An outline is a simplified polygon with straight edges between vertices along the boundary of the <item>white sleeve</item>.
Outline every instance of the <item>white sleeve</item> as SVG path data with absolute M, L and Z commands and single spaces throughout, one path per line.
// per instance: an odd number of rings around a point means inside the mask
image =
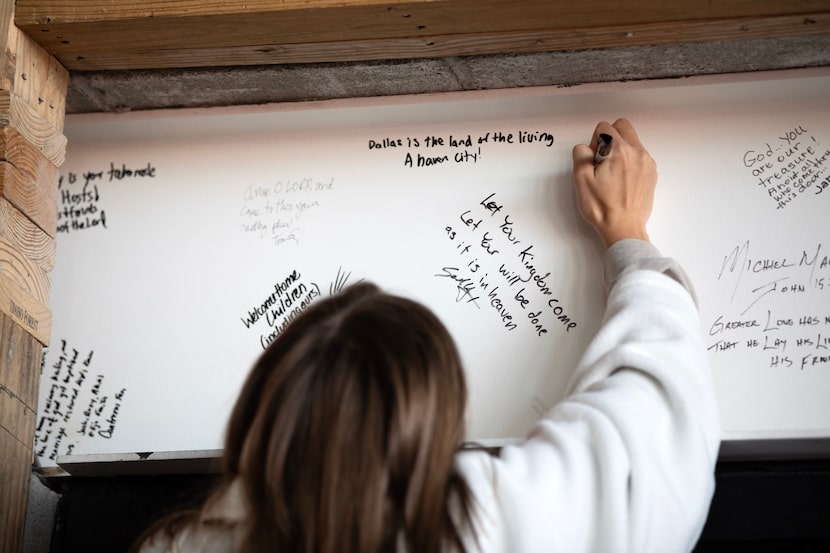
M 603 325 L 585 352 L 570 384 L 570 394 L 534 426 L 524 444 L 505 447 L 497 459 L 478 452 L 460 453 L 457 463 L 477 500 L 478 546 L 485 551 L 562 551 L 667 552 L 691 550 L 699 537 L 714 489 L 714 470 L 719 442 L 719 421 L 710 367 L 693 298 L 683 284 L 682 270 L 647 243 L 627 243 L 609 249 L 607 277 L 611 286 Z

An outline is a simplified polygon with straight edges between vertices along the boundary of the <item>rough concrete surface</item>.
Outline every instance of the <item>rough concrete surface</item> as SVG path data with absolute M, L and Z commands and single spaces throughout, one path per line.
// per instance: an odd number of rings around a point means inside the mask
M 595 82 L 671 78 L 699 75 L 823 66 L 830 65 L 830 35 L 603 49 L 526 54 L 344 63 L 102 72 L 76 72 L 72 73 L 67 102 L 67 113 L 106 112 L 169 108 L 235 105 L 426 93 L 552 85 L 567 86 Z
M 60 496 L 45 485 L 33 473 L 30 483 L 29 498 L 24 535 L 24 544 L 23 553 L 49 553 L 58 500 Z

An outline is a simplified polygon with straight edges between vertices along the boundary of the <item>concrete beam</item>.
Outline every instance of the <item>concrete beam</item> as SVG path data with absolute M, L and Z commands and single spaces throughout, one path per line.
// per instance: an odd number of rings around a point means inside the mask
M 67 104 L 67 113 L 108 112 L 169 108 L 238 105 L 361 97 L 539 86 L 573 86 L 586 83 L 685 77 L 699 75 L 789 69 L 830 65 L 830 34 L 809 36 L 580 50 L 540 53 L 380 61 L 179 69 L 87 72 L 72 72 Z

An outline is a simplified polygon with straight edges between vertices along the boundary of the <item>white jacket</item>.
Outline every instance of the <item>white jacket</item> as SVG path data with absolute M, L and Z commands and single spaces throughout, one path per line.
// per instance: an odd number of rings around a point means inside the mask
M 456 465 L 472 491 L 476 531 L 463 537 L 468 552 L 667 553 L 691 550 L 699 537 L 714 489 L 714 470 L 719 442 L 719 426 L 712 377 L 692 293 L 681 269 L 646 242 L 626 240 L 614 245 L 606 256 L 606 281 L 610 289 L 604 322 L 575 371 L 568 396 L 536 424 L 522 444 L 503 448 L 498 458 L 474 449 L 458 453 Z M 239 480 L 202 512 L 201 521 L 221 521 L 226 524 L 198 524 L 185 527 L 171 542 L 159 534 L 142 548 L 142 553 L 173 552 L 233 552 L 243 537 L 246 505 Z
M 606 257 L 606 281 L 610 288 L 603 325 L 587 349 L 572 378 L 568 397 L 554 407 L 534 426 L 523 444 L 503 448 L 498 458 L 479 451 L 460 452 L 456 463 L 473 491 L 477 506 L 477 541 L 467 536 L 467 551 L 498 552 L 690 552 L 700 536 L 714 489 L 714 469 L 719 443 L 719 421 L 711 372 L 692 293 L 681 269 L 646 242 L 626 240 L 612 246 Z

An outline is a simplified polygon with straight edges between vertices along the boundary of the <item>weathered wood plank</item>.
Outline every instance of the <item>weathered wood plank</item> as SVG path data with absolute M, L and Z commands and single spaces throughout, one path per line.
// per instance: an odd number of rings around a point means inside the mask
M 42 344 L 36 340 L 33 336 L 25 331 L 10 317 L 0 312 L 0 370 L 0 384 L 34 410 L 37 408 L 40 367 L 42 359 Z
M 828 32 L 821 16 L 830 14 L 830 5 L 809 0 L 732 0 L 709 3 L 687 0 L 668 2 L 661 0 L 596 0 L 590 4 L 541 0 L 463 0 L 388 2 L 372 0 L 337 2 L 320 0 L 279 2 L 271 0 L 237 3 L 192 0 L 133 2 L 125 0 L 90 0 L 81 2 L 65 0 L 18 0 L 15 23 L 70 69 L 119 69 L 343 61 L 538 51 L 694 41 L 756 36 L 787 36 Z
M 13 33 L 17 35 L 15 78 L 11 90 L 51 124 L 58 132 L 62 132 L 65 112 L 65 92 L 68 85 L 68 72 L 51 56 L 27 35 L 15 28 Z
M 6 199 L 0 197 L 0 237 L 6 240 L 24 256 L 28 258 L 46 272 L 51 272 L 54 266 L 56 247 L 54 238 L 49 235 Z
M 25 446 L 32 448 L 36 417 L 36 412 L 34 407 L 25 404 L 22 400 L 1 384 L 0 385 L 0 430 L 5 430 L 13 437 Z
M 0 453 L 0 534 L 0 551 L 7 552 L 22 551 L 23 532 L 27 507 L 30 472 L 33 459 L 34 426 L 42 348 L 40 343 L 16 324 L 14 320 L 0 312 Z
M 5 51 L 6 66 L 0 76 L 0 88 L 11 91 L 27 103 L 36 112 L 50 123 L 58 132 L 62 132 L 65 112 L 65 99 L 69 76 L 68 72 L 50 55 L 31 38 L 12 24 L 9 28 Z
M 0 154 L 0 551 L 13 553 L 22 551 L 32 461 L 39 378 L 43 344 L 48 344 L 51 330 L 51 312 L 47 309 L 50 286 L 49 272 L 54 264 L 54 238 L 57 215 L 57 168 L 65 157 L 66 139 L 62 136 L 68 73 L 56 60 L 13 24 L 14 0 L 0 0 Z
M 14 2 L 5 0 L 0 0 L 0 88 L 8 88 L 6 83 L 13 79 L 15 72 L 15 67 L 16 59 L 9 47 L 10 30 L 15 27 L 14 22 Z
M 54 238 L 56 234 L 58 211 L 56 202 L 45 187 L 40 186 L 38 182 L 10 163 L 5 161 L 0 161 L 0 196 L 4 197 L 29 218 L 48 235 Z
M 38 266 L 22 255 L 6 240 L 0 237 L 0 273 L 5 275 L 16 283 L 27 293 L 33 297 L 36 301 L 45 306 L 49 305 L 49 296 L 51 288 L 51 277 Z
M 12 553 L 23 551 L 23 539 L 27 509 L 30 477 L 33 458 L 33 449 L 25 445 L 4 428 L 0 428 L 0 480 L 0 530 L 0 551 Z M 0 394 L 6 393 L 3 389 Z
M 0 491 L 0 551 L 8 552 L 22 551 L 31 466 L 33 459 L 34 428 L 36 416 L 38 386 L 42 348 L 40 343 L 22 329 L 10 318 L 0 312 L 0 403 Z
M 35 147 L 12 126 L 0 126 L 0 160 L 8 161 L 23 173 L 26 177 L 31 179 L 37 183 L 51 199 L 56 200 L 58 196 L 58 185 L 59 171 L 57 167 L 45 157 L 41 151 Z
M 830 32 L 830 12 L 799 16 L 785 16 L 760 19 L 750 18 L 710 22 L 691 22 L 680 24 L 649 24 L 576 29 L 507 32 L 488 34 L 460 34 L 436 36 L 344 41 L 340 42 L 274 43 L 240 46 L 207 47 L 194 50 L 189 48 L 146 50 L 113 50 L 97 53 L 94 58 L 87 58 L 72 68 L 85 70 L 193 67 L 206 67 L 226 65 L 261 65 L 301 63 L 348 62 L 378 59 L 404 59 L 511 53 L 531 53 L 577 49 L 651 45 L 821 34 Z
M 17 0 L 15 19 L 17 26 L 88 22 L 97 23 L 121 20 L 146 20 L 167 21 L 211 17 L 229 21 L 228 17 L 247 16 L 252 20 L 268 21 L 272 17 L 303 13 L 307 21 L 312 22 L 355 13 L 372 16 L 356 31 L 376 33 L 374 23 L 385 22 L 399 33 L 415 31 L 419 16 L 437 21 L 449 15 L 458 15 L 457 19 L 435 23 L 454 28 L 497 30 L 539 27 L 550 21 L 536 19 L 539 15 L 562 18 L 556 25 L 562 27 L 571 26 L 602 25 L 611 23 L 725 18 L 752 15 L 762 16 L 803 13 L 816 10 L 816 0 L 725 0 L 702 3 L 697 0 L 595 0 L 589 4 L 550 2 L 546 0 L 251 0 L 244 2 L 229 2 L 222 0 L 145 0 L 139 3 L 132 0 Z M 490 19 L 493 12 L 506 16 L 499 20 Z M 328 30 L 341 33 L 349 30 Z
M 0 310 L 12 319 L 42 344 L 48 346 L 50 341 L 51 333 L 52 313 L 46 306 L 40 303 L 21 286 L 4 272 L 0 272 Z
M 7 90 L 0 90 L 0 126 L 12 126 L 29 142 L 42 153 L 51 162 L 57 167 L 61 165 L 65 158 L 67 139 L 51 122 L 42 116 L 24 100 L 11 91 Z

